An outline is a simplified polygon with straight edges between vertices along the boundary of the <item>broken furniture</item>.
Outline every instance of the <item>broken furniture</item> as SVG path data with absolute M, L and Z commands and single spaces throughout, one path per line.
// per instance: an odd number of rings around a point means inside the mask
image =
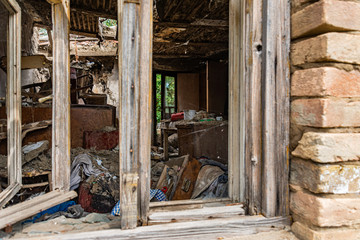
M 71 105 L 71 148 L 83 147 L 84 131 L 91 131 L 100 130 L 107 126 L 115 126 L 115 113 L 116 115 L 115 107 L 109 105 L 103 106 L 81 105 Z M 22 107 L 22 124 L 29 124 L 38 121 L 42 122 L 44 120 L 52 119 L 52 107 L 48 105 L 43 106 Z M 27 144 L 30 142 L 37 142 L 43 140 L 48 140 L 51 146 L 52 138 L 52 131 L 50 127 L 45 129 L 41 129 L 27 136 L 23 139 L 23 143 Z M 6 141 L 0 141 L 0 154 L 6 155 L 7 148 Z M 0 107 L 0 119 L 6 118 L 6 107 Z
M 44 129 L 50 126 L 52 122 L 51 120 L 43 120 L 43 121 L 26 124 L 22 125 L 22 139 L 24 139 L 27 133 L 41 129 Z M 7 138 L 7 123 L 6 119 L 0 119 L 0 141 Z

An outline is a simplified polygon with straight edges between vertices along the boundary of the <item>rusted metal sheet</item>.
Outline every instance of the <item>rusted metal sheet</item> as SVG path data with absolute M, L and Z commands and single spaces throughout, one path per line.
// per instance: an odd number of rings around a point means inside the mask
M 115 148 L 119 143 L 119 131 L 113 131 L 109 132 L 101 131 L 85 131 L 84 134 L 84 148 L 87 149 L 93 148 L 97 150 L 109 150 Z

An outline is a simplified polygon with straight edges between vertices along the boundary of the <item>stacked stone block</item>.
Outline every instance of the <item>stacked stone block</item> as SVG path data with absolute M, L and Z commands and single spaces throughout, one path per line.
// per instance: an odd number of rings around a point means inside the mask
M 294 222 L 292 226 L 293 231 L 298 238 L 306 240 L 314 239 L 319 240 L 340 239 L 360 239 L 360 0 L 322 0 L 318 1 L 308 0 L 292 0 L 291 34 L 292 38 L 291 53 L 292 70 L 291 89 L 291 147 L 292 151 L 290 171 L 290 208 Z

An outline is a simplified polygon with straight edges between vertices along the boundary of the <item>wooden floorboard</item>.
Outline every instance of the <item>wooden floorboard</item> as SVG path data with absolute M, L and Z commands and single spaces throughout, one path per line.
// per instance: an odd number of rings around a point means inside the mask
M 235 205 L 233 206 L 207 207 L 196 209 L 176 211 L 161 212 L 157 212 L 150 214 L 149 219 L 149 225 L 163 223 L 178 222 L 191 221 L 211 219 L 220 218 L 225 218 L 241 216 L 246 215 L 242 205 Z
M 260 232 L 264 232 L 282 229 L 290 224 L 290 219 L 287 217 L 266 218 L 262 216 L 245 216 L 233 218 L 224 219 L 206 220 L 193 222 L 173 223 L 150 226 L 140 227 L 130 230 L 108 230 L 69 234 L 57 235 L 53 235 L 46 237 L 35 237 L 40 240 L 51 239 L 68 240 L 93 239 L 154 239 L 204 239 L 204 240 L 217 239 L 220 237 L 226 237 L 246 235 L 255 234 Z

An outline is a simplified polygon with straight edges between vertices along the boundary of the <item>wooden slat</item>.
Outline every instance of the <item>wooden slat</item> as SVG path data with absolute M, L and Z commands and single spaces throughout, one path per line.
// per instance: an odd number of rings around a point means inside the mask
M 74 191 L 66 192 L 60 191 L 52 198 L 44 201 L 46 194 L 44 195 L 16 205 L 9 207 L 13 213 L 0 218 L 0 229 L 5 228 L 3 227 L 9 226 L 34 215 L 49 208 L 57 205 L 61 203 L 77 197 L 77 193 Z M 24 207 L 25 205 L 30 207 Z M 1 215 L 1 210 L 0 213 Z
M 264 27 L 264 37 L 263 44 L 264 42 L 263 61 L 263 94 L 264 98 L 263 117 L 263 186 L 262 190 L 263 194 L 262 208 L 262 212 L 265 216 L 270 217 L 275 216 L 277 203 L 276 202 L 276 171 L 275 173 L 276 155 L 275 151 L 276 137 L 275 121 L 276 113 L 276 91 L 275 93 L 276 85 L 276 63 L 277 59 L 276 52 L 276 48 L 277 26 L 279 25 L 277 17 L 278 11 L 274 11 L 274 9 L 278 9 L 278 4 L 274 1 L 268 0 L 264 2 L 264 23 L 266 23 Z
M 22 209 L 20 208 L 26 209 L 32 206 L 34 204 L 30 201 L 26 201 L 19 204 L 13 206 L 15 207 L 9 207 L 1 210 L 0 213 L 0 219 L 1 219 L 7 216 L 15 213 L 20 210 Z M 60 191 L 56 190 L 43 195 L 37 197 L 37 201 L 42 202 L 44 202 L 50 200 L 59 195 Z
M 152 48 L 153 28 L 152 24 L 153 0 L 142 1 L 140 10 L 141 18 L 140 27 L 141 25 L 140 40 L 140 83 L 140 124 L 139 122 L 140 127 L 139 131 L 141 135 L 139 143 L 139 159 L 140 163 L 139 174 L 139 191 L 138 193 L 140 198 L 139 205 L 139 213 L 140 219 L 143 225 L 147 224 L 149 211 L 150 193 L 150 180 L 151 142 L 151 127 L 152 101 L 151 103 L 152 95 Z M 111 2 L 110 0 L 109 11 L 111 6 Z
M 21 189 L 21 185 L 18 183 L 11 183 L 6 189 L 0 193 L 0 209 L 15 196 L 16 193 Z
M 80 17 L 80 13 L 78 12 L 74 12 L 74 14 L 75 14 L 78 25 L 78 29 L 81 30 L 82 27 Z M 84 29 L 83 29 L 84 31 L 86 30 Z
M 106 0 L 103 0 L 103 3 L 102 8 L 105 9 L 106 9 Z
M 85 32 L 87 28 L 86 27 L 86 23 L 84 14 L 81 14 L 82 23 L 82 27 Z
M 241 205 L 236 205 L 232 206 L 210 207 L 203 207 L 205 208 L 187 210 L 177 211 L 160 212 L 152 213 L 149 217 L 149 224 L 162 223 L 178 222 L 185 221 L 193 221 L 210 219 L 221 218 L 226 218 L 235 217 L 241 215 L 245 215 L 245 212 Z
M 274 151 L 277 154 L 275 160 L 277 183 L 277 201 L 276 216 L 285 216 L 289 215 L 289 185 L 288 181 L 289 171 L 289 153 L 290 119 L 290 57 L 289 59 L 290 51 L 290 3 L 286 0 L 280 0 L 278 6 L 278 29 L 276 41 L 276 53 L 277 57 L 276 76 L 276 120 L 275 118 L 276 126 L 276 147 Z
M 76 16 L 74 15 L 77 15 L 73 12 L 71 12 L 71 18 L 73 27 L 71 28 L 75 29 L 79 29 L 79 25 L 78 27 L 76 20 Z
M 289 219 L 280 217 L 278 218 L 265 218 L 261 216 L 252 216 L 250 217 L 241 217 L 226 219 L 220 219 L 197 221 L 196 223 L 192 222 L 175 223 L 141 227 L 131 230 L 107 230 L 70 234 L 56 235 L 56 239 L 68 239 L 77 240 L 84 239 L 88 240 L 95 239 L 103 239 L 105 235 L 107 239 L 182 239 L 195 239 L 199 240 L 222 239 L 225 237 L 237 237 L 245 235 L 255 234 L 261 232 L 273 230 L 279 230 L 289 225 Z M 37 240 L 54 239 L 54 236 L 48 236 L 46 237 L 36 237 Z
M 52 132 L 52 179 L 53 189 L 70 190 L 70 148 L 71 144 L 70 139 L 70 66 L 69 40 L 70 12 L 69 8 L 70 4 L 69 0 L 65 0 L 60 4 L 52 5 L 53 31 L 54 42 L 53 51 L 53 104 L 52 117 L 53 121 Z
M 89 15 L 86 15 L 86 20 L 88 28 L 87 26 L 87 28 L 90 33 L 91 31 L 90 19 Z
M 245 1 L 247 11 L 246 14 L 244 27 L 246 30 L 245 46 L 243 47 L 247 65 L 246 70 L 246 104 L 241 106 L 246 109 L 246 121 L 247 125 L 246 130 L 246 146 L 245 151 L 246 171 L 248 180 L 247 193 L 247 198 L 249 202 L 248 210 L 250 215 L 256 215 L 260 214 L 261 208 L 261 173 L 262 175 L 261 168 L 261 138 L 262 130 L 261 132 L 262 111 L 261 96 L 262 42 L 262 0 L 255 0 L 251 1 Z
M 270 217 L 278 215 L 286 215 L 288 206 L 288 192 L 287 188 L 288 182 L 288 166 L 289 122 L 289 39 L 290 32 L 289 29 L 289 17 L 290 9 L 288 1 L 273 1 L 269 0 L 264 2 L 264 28 L 263 75 L 263 90 L 264 102 L 263 129 L 263 195 L 262 212 L 265 216 Z
M 109 0 L 109 6 L 108 7 L 109 12 L 111 12 L 112 9 L 112 0 Z M 150 8 L 148 10 L 150 10 Z M 152 8 L 152 7 L 151 8 Z
M 245 124 L 244 115 L 245 109 L 240 107 L 245 105 L 244 99 L 244 88 L 240 91 L 244 79 L 242 75 L 242 65 L 244 61 L 241 56 L 240 48 L 243 40 L 240 38 L 243 34 L 241 28 L 243 19 L 240 14 L 243 9 L 242 1 L 234 0 L 230 0 L 229 27 L 230 25 L 229 46 L 229 141 L 229 196 L 235 201 L 245 201 L 245 182 L 244 135 Z
M 140 5 L 132 3 L 125 3 L 121 0 L 118 0 L 118 8 L 119 48 L 119 94 L 120 99 L 119 114 L 119 132 L 120 178 L 120 190 L 127 189 L 126 177 L 132 174 L 134 179 L 139 172 L 139 150 L 140 152 L 139 141 L 140 136 L 139 127 L 140 95 L 140 86 L 139 65 L 140 53 L 139 49 L 140 41 L 139 37 L 140 31 L 139 27 L 140 23 Z M 120 205 L 129 208 L 121 207 L 121 225 L 122 229 L 129 229 L 137 227 L 137 216 L 130 216 L 129 213 L 138 213 L 137 205 L 134 206 L 133 202 L 137 203 L 137 195 L 131 201 L 125 191 L 120 191 Z M 138 191 L 135 185 L 133 191 Z

